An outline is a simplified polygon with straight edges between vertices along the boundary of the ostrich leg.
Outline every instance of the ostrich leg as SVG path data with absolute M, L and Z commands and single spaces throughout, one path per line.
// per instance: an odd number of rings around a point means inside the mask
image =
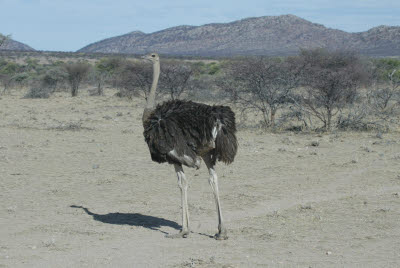
M 223 223 L 222 213 L 221 208 L 221 206 L 219 198 L 218 179 L 217 174 L 214 168 L 215 162 L 215 160 L 211 158 L 211 154 L 207 154 L 207 155 L 203 157 L 203 159 L 209 171 L 210 176 L 209 179 L 209 183 L 213 191 L 215 201 L 218 215 L 218 233 L 215 234 L 214 238 L 218 240 L 224 240 L 228 239 L 227 232 L 227 231 Z
M 177 234 L 170 234 L 166 236 L 169 238 L 186 238 L 189 234 L 190 233 L 189 226 L 189 214 L 188 209 L 187 194 L 188 182 L 184 173 L 183 170 L 182 166 L 180 165 L 175 164 L 174 166 L 177 174 L 178 180 L 178 185 L 181 191 L 181 195 L 182 215 L 182 230 Z

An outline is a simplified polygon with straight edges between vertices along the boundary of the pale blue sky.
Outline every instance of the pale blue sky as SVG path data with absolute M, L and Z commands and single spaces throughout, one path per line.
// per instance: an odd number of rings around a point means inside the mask
M 67 1 L 55 0 L 0 0 L 0 32 L 4 34 L 12 34 L 13 39 L 25 43 L 38 50 L 63 51 L 75 51 L 92 42 L 138 30 L 148 33 L 179 25 L 200 25 L 216 22 L 228 22 L 248 17 L 292 14 L 316 23 L 350 32 L 364 31 L 379 25 L 385 25 L 400 26 L 400 0 L 382 0 L 378 1 L 366 0 L 306 0 L 302 1 L 288 0 L 177 0 L 148 0 L 144 1 L 126 0 L 71 0 Z

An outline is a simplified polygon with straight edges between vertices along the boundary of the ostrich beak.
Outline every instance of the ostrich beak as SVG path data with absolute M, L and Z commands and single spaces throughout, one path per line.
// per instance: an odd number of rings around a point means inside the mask
M 145 61 L 150 61 L 149 57 L 147 56 L 149 55 L 142 55 L 140 58 Z

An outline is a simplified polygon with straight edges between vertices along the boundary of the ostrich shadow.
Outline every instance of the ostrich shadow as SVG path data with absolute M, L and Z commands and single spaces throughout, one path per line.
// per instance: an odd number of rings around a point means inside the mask
M 180 225 L 173 221 L 167 220 L 163 218 L 145 215 L 138 213 L 123 213 L 115 212 L 117 213 L 100 214 L 92 213 L 89 209 L 82 206 L 71 205 L 70 208 L 80 208 L 84 210 L 88 215 L 92 216 L 94 220 L 109 224 L 126 225 L 135 226 L 139 226 L 153 230 L 160 231 L 161 233 L 168 234 L 168 233 L 158 229 L 164 226 L 170 227 L 178 230 L 182 229 Z

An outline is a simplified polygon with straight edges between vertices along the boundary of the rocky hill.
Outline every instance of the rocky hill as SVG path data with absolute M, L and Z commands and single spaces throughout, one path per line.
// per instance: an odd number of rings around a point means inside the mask
M 29 46 L 25 44 L 11 39 L 7 39 L 2 45 L 0 48 L 0 50 L 5 50 L 22 51 L 35 51 L 34 49 Z
M 283 15 L 281 16 L 272 16 L 249 18 L 229 23 L 217 23 L 200 26 L 179 26 L 148 34 L 138 31 L 133 32 L 120 36 L 109 38 L 89 45 L 79 50 L 79 52 L 124 53 L 142 54 L 152 51 L 172 55 L 215 56 L 253 55 L 288 55 L 297 53 L 300 48 L 325 47 L 331 49 L 352 49 L 368 55 L 379 56 L 400 55 L 400 27 L 380 26 L 365 32 L 353 33 L 328 28 L 320 24 L 313 23 L 293 15 Z

